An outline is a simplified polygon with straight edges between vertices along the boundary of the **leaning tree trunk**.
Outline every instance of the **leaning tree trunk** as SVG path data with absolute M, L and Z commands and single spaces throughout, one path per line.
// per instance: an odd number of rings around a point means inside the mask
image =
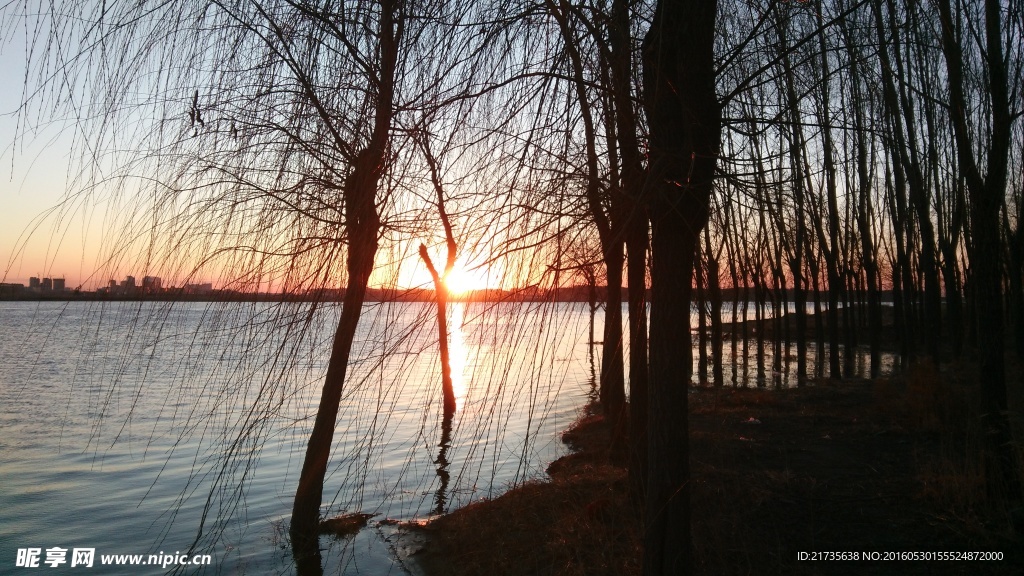
M 893 125 L 894 151 L 905 175 L 910 205 L 916 216 L 920 238 L 919 246 L 921 250 L 919 268 L 924 277 L 923 329 L 928 355 L 937 367 L 941 359 L 940 351 L 941 321 L 941 290 L 939 282 L 934 229 L 931 221 L 930 194 L 926 184 L 917 143 L 915 111 L 903 81 L 897 87 L 896 82 L 905 76 L 903 58 L 899 42 L 892 42 L 892 59 L 885 47 L 879 51 L 882 73 L 883 101 Z M 875 4 L 874 9 L 876 24 L 880 31 L 882 26 L 880 8 Z M 889 12 L 889 29 L 895 31 L 897 27 L 894 14 Z
M 393 2 L 383 1 L 381 7 L 379 26 L 380 60 L 373 131 L 367 146 L 357 156 L 343 188 L 347 235 L 349 242 L 347 260 L 348 281 L 340 320 L 334 338 L 318 410 L 310 436 L 294 500 L 290 530 L 294 554 L 300 565 L 319 564 L 318 528 L 323 486 L 352 345 L 377 251 L 380 220 L 376 204 L 376 192 L 384 169 L 393 112 L 395 70 L 397 66 L 398 35 L 395 20 L 397 9 Z
M 692 350 L 689 331 L 694 252 L 702 229 L 706 224 L 721 133 L 721 114 L 716 95 L 713 52 L 716 0 L 660 0 L 643 44 L 644 104 L 650 130 L 650 161 L 649 196 L 652 208 L 652 298 L 650 338 L 648 481 L 643 570 L 645 575 L 690 574 L 692 566 L 690 507 L 688 411 L 688 387 L 692 371 Z
M 431 176 L 431 180 L 437 199 L 438 212 L 445 234 L 447 253 L 443 273 L 438 272 L 431 259 L 425 245 L 421 244 L 419 248 L 419 254 L 430 274 L 434 285 L 439 337 L 439 349 L 442 375 L 443 419 L 450 422 L 456 410 L 456 400 L 452 378 L 449 348 L 449 335 L 447 323 L 447 306 L 449 295 L 447 280 L 456 263 L 458 246 L 454 238 L 453 228 L 445 206 L 445 195 L 437 161 L 430 149 L 428 137 L 425 133 L 420 142 Z
M 346 199 L 346 204 L 356 208 L 364 217 L 355 219 L 359 224 L 349 226 L 349 248 L 347 264 L 349 281 L 344 296 L 341 317 L 333 340 L 330 359 L 317 413 L 309 440 L 295 496 L 290 530 L 296 558 L 313 558 L 318 556 L 317 536 L 324 477 L 326 473 L 349 358 L 377 248 L 377 232 L 379 221 L 373 198 L 376 187 L 376 176 L 367 173 L 367 168 L 376 165 L 364 161 L 369 155 L 364 153 L 350 177 L 353 182 L 363 182 L 348 186 L 350 194 Z M 365 194 L 359 202 L 347 198 Z
M 447 322 L 448 289 L 444 279 L 450 272 L 450 267 L 446 270 L 443 276 L 437 272 L 429 255 L 426 246 L 421 244 L 419 248 L 419 253 L 431 276 L 435 287 L 435 300 L 438 325 L 439 346 L 442 380 L 443 412 L 443 419 L 451 419 L 454 415 L 457 405 L 451 373 L 451 368 L 449 348 L 449 334 Z M 449 261 L 454 261 L 450 258 L 453 253 L 449 252 Z

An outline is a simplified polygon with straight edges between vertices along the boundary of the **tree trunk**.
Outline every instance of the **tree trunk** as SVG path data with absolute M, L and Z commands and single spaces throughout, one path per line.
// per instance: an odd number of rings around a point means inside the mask
M 622 164 L 620 193 L 621 201 L 628 204 L 628 213 L 624 214 L 622 226 L 626 235 L 628 317 L 630 338 L 629 361 L 630 400 L 629 413 L 629 464 L 630 484 L 635 502 L 643 502 L 646 482 L 646 460 L 648 355 L 647 332 L 647 251 L 649 231 L 644 190 L 645 173 L 638 138 L 638 126 L 633 100 L 632 79 L 633 61 L 633 44 L 630 23 L 629 4 L 627 0 L 613 0 L 609 36 L 612 60 L 610 69 L 619 151 Z
M 637 502 L 643 502 L 646 482 L 647 445 L 648 365 L 647 302 L 646 279 L 647 275 L 646 256 L 648 233 L 646 216 L 638 209 L 632 217 L 639 221 L 627 224 L 627 269 L 630 335 L 629 368 L 630 395 L 629 420 L 630 461 L 629 466 L 632 491 Z
M 689 328 L 694 253 L 701 229 L 706 225 L 721 132 L 721 115 L 716 95 L 713 51 L 716 10 L 716 0 L 660 0 L 643 46 L 644 104 L 650 129 L 650 197 L 652 208 L 652 300 L 650 333 L 649 428 L 649 470 L 643 568 L 645 576 L 692 573 L 688 415 L 688 386 L 692 372 L 692 352 Z
M 333 341 L 330 359 L 317 413 L 309 440 L 295 496 L 290 530 L 294 552 L 297 558 L 314 559 L 319 565 L 318 530 L 324 478 L 329 458 L 349 358 L 377 248 L 377 229 L 379 225 L 373 201 L 377 180 L 372 176 L 366 176 L 367 163 L 357 164 L 351 176 L 353 181 L 363 180 L 365 187 L 357 193 L 371 195 L 362 205 L 366 219 L 359 219 L 361 225 L 350 226 L 348 264 L 349 281 L 345 292 L 341 316 Z
M 419 248 L 419 253 L 433 279 L 439 337 L 439 349 L 442 377 L 443 411 L 443 417 L 450 419 L 456 411 L 456 401 L 451 373 L 447 319 L 448 290 L 443 278 L 436 270 L 430 258 L 425 245 L 421 244 Z M 454 250 L 449 255 L 449 262 L 454 263 Z M 452 270 L 448 268 L 445 272 L 445 276 Z
M 707 287 L 706 292 L 710 305 L 710 332 L 713 381 L 714 386 L 720 387 L 724 385 L 723 362 L 722 298 L 719 280 L 719 265 L 718 260 L 712 249 L 709 230 L 705 227 L 704 232 L 706 260 L 707 265 L 706 274 Z
M 861 256 L 866 284 L 868 327 L 870 354 L 870 378 L 878 378 L 881 374 L 881 356 L 882 314 L 880 296 L 880 278 L 875 250 L 872 226 L 873 211 L 872 198 L 872 174 L 869 168 L 871 161 L 869 157 L 867 142 L 869 135 L 864 100 L 862 93 L 862 83 L 859 64 L 861 55 L 845 20 L 840 22 L 849 56 L 851 83 L 850 93 L 854 124 L 853 137 L 855 141 L 858 189 L 856 215 L 858 230 L 861 243 Z
M 698 315 L 698 354 L 697 369 L 698 381 L 701 386 L 706 385 L 708 381 L 708 308 L 706 266 L 707 255 L 703 253 L 699 245 L 695 250 L 695 263 L 694 261 L 696 295 L 695 299 Z
M 987 152 L 987 174 L 983 177 L 974 157 L 974 148 L 967 122 L 967 106 L 964 94 L 962 45 L 953 32 L 956 28 L 948 0 L 939 0 L 943 50 L 949 82 L 950 106 L 960 168 L 965 177 L 971 201 L 970 218 L 973 240 L 971 258 L 972 278 L 976 295 L 981 396 L 981 414 L 986 486 L 990 496 L 1020 499 L 1021 489 L 1008 414 L 1004 351 L 1004 328 L 999 214 L 1005 192 L 1012 125 L 1001 30 L 1001 8 L 998 0 L 985 0 L 986 63 L 991 111 L 991 135 Z
M 622 273 L 624 261 L 621 243 L 615 241 L 605 255 L 607 284 L 600 383 L 601 397 L 605 415 L 611 422 L 612 434 L 611 443 L 613 452 L 618 452 L 625 444 L 625 402 L 624 359 L 622 321 Z
M 450 422 L 456 410 L 457 404 L 451 374 L 447 320 L 447 306 L 449 295 L 447 280 L 456 263 L 458 247 L 454 237 L 452 224 L 446 209 L 444 189 L 437 160 L 430 149 L 428 134 L 422 134 L 420 140 L 421 147 L 430 172 L 431 180 L 437 199 L 438 213 L 445 233 L 446 247 L 446 259 L 443 273 L 438 272 L 431 259 L 425 245 L 421 244 L 419 248 L 419 254 L 430 274 L 434 285 L 439 335 L 439 351 L 442 375 L 443 417 Z
M 357 156 L 344 186 L 345 223 L 349 245 L 346 265 L 348 276 L 341 317 L 333 339 L 331 352 L 317 413 L 307 447 L 294 500 L 290 530 L 294 554 L 299 565 L 319 565 L 318 523 L 325 476 L 352 345 L 365 298 L 366 288 L 373 269 L 378 243 L 380 220 L 376 205 L 376 192 L 383 173 L 393 114 L 394 84 L 399 39 L 395 20 L 397 5 L 386 0 L 381 5 L 379 27 L 380 61 L 373 130 L 367 146 Z
M 621 220 L 616 217 L 621 210 L 621 199 L 612 198 L 612 202 L 617 204 L 607 212 L 601 200 L 601 188 L 600 161 L 597 150 L 594 117 L 587 91 L 583 62 L 568 18 L 571 10 L 566 0 L 547 0 L 548 9 L 559 25 L 566 51 L 571 61 L 573 85 L 583 121 L 586 150 L 586 187 L 585 196 L 590 213 L 598 230 L 606 269 L 607 284 L 604 335 L 600 380 L 600 398 L 605 414 L 611 421 L 612 436 L 611 443 L 613 452 L 617 452 L 625 443 L 625 392 L 622 332 L 622 271 L 624 262 Z

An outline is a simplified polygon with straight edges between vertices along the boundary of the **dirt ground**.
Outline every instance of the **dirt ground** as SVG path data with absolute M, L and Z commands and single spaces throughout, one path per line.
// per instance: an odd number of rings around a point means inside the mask
M 699 574 L 1024 574 L 1024 539 L 1017 505 L 989 504 L 972 456 L 972 433 L 962 394 L 952 385 L 935 385 L 933 377 L 827 383 L 786 390 L 732 389 L 697 389 L 690 396 L 691 462 L 695 572 Z M 563 437 L 576 451 L 549 466 L 550 480 L 528 483 L 497 498 L 460 509 L 423 527 L 428 545 L 414 559 L 430 575 L 639 574 L 642 560 L 640 525 L 628 496 L 626 471 L 609 463 L 606 450 L 608 431 L 601 416 L 587 412 Z M 1001 552 L 1003 561 L 864 560 L 865 552 L 883 557 L 902 552 Z M 858 553 L 860 560 L 799 560 L 799 553 Z

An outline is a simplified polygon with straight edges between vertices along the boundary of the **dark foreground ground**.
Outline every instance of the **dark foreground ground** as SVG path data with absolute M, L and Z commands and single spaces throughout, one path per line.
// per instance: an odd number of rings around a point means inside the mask
M 941 379 L 926 370 L 905 379 L 825 383 L 792 390 L 702 389 L 691 395 L 691 427 L 695 569 L 700 574 L 1024 574 L 1024 536 L 1013 528 L 1013 506 L 987 504 L 973 452 L 977 434 L 971 428 L 969 389 L 951 373 Z M 529 483 L 493 500 L 481 502 L 437 519 L 423 528 L 428 544 L 414 559 L 428 575 L 639 574 L 641 558 L 640 533 L 629 502 L 625 470 L 609 463 L 606 451 L 607 431 L 602 416 L 587 413 L 563 437 L 576 450 L 549 467 L 550 480 Z M 1003 561 L 953 561 L 863 560 L 864 553 L 933 552 L 976 552 L 1002 552 Z M 798 560 L 799 553 L 843 552 L 860 554 L 860 561 Z

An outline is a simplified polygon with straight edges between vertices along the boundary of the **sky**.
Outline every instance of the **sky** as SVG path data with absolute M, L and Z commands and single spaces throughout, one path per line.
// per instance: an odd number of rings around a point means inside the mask
M 99 255 L 104 253 L 104 239 L 124 237 L 120 230 L 104 230 L 104 216 L 108 211 L 95 194 L 82 195 L 88 204 L 67 200 L 76 194 L 75 176 L 74 121 L 57 121 L 39 125 L 39 112 L 30 112 L 28 124 L 19 112 L 24 96 L 26 50 L 23 31 L 0 30 L 0 79 L 0 123 L 0 282 L 28 284 L 31 276 L 65 278 L 68 289 L 79 287 L 89 290 L 104 286 L 111 279 L 119 280 L 128 273 L 139 278 L 148 272 L 122 267 L 108 268 L 99 261 Z M 412 246 L 397 272 L 379 267 L 370 285 L 397 283 L 401 287 L 430 287 L 433 282 Z M 451 278 L 453 291 L 498 287 L 502 283 L 494 267 L 487 270 L 461 256 Z M 432 258 L 440 265 L 444 261 L 443 246 L 431 248 Z M 196 283 L 211 281 L 220 285 L 222 280 L 212 277 L 190 279 Z
M 0 184 L 0 282 L 28 284 L 30 276 L 65 278 L 67 287 L 91 290 L 130 274 L 138 278 L 150 273 L 168 278 L 174 272 L 142 269 L 132 262 L 143 260 L 132 256 L 134 248 L 119 252 L 119 265 L 103 265 L 101 255 L 119 251 L 121 239 L 146 240 L 146 222 L 135 235 L 124 227 L 125 221 L 138 223 L 138 219 L 118 219 L 123 209 L 103 203 L 102 194 L 80 194 L 75 178 L 80 150 L 75 150 L 75 131 L 81 126 L 73 119 L 47 119 L 47 107 L 36 102 L 25 115 L 20 108 L 25 98 L 27 46 L 25 25 L 12 24 L 0 11 Z M 378 271 L 371 279 L 371 286 L 395 283 L 400 287 L 430 287 L 431 279 L 416 253 L 416 247 L 425 238 L 407 238 L 410 246 L 401 259 L 401 269 L 397 270 L 383 262 L 389 255 L 383 250 L 379 253 Z M 455 291 L 499 287 L 503 282 L 501 264 L 480 265 L 483 255 L 462 255 L 451 279 Z M 213 282 L 216 286 L 226 283 L 213 272 L 202 270 L 211 276 L 189 278 L 192 283 Z M 442 245 L 431 246 L 431 254 L 437 264 L 444 261 Z M 105 222 L 116 222 L 118 227 L 106 227 Z
M 74 193 L 74 149 L 70 124 L 53 124 L 25 133 L 25 119 L 19 119 L 18 110 L 23 98 L 23 79 L 25 74 L 25 44 L 5 37 L 0 44 L 0 78 L 12 80 L 0 83 L 0 227 L 0 282 L 28 284 L 30 277 L 64 277 L 69 288 L 81 286 L 88 290 L 106 285 L 108 278 L 94 272 L 104 267 L 96 261 L 102 247 L 103 206 L 93 203 L 86 206 L 66 201 L 69 192 Z M 452 276 L 452 290 L 459 291 L 497 286 L 500 282 L 493 269 L 489 272 L 461 257 Z M 399 275 L 378 269 L 378 281 L 396 282 L 403 287 L 431 287 L 431 278 L 417 256 L 406 257 Z M 440 266 L 444 259 L 443 248 L 436 246 L 431 255 Z M 141 277 L 142 271 L 119 270 L 116 280 L 127 273 Z M 217 281 L 213 278 L 198 278 L 196 282 Z
M 93 261 L 90 253 L 97 247 L 98 234 L 83 222 L 89 215 L 80 211 L 61 220 L 57 208 L 68 189 L 72 143 L 66 125 L 54 124 L 44 126 L 33 133 L 24 133 L 24 119 L 19 122 L 18 109 L 23 99 L 25 70 L 25 45 L 22 30 L 11 34 L 0 35 L 0 109 L 0 275 L 1 281 L 27 284 L 30 276 L 66 277 L 68 287 L 76 287 L 91 271 Z

